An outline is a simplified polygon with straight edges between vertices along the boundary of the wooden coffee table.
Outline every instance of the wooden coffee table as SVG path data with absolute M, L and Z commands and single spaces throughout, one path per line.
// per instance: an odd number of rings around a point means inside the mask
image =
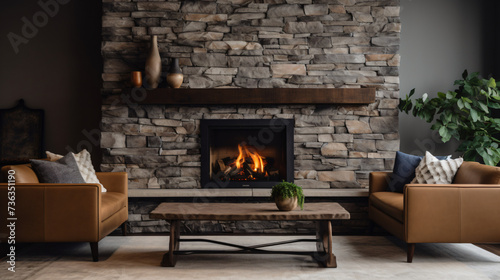
M 279 211 L 274 203 L 163 203 L 150 213 L 150 219 L 164 219 L 169 221 L 171 225 L 169 247 L 169 251 L 164 255 L 161 266 L 175 267 L 177 255 L 200 254 L 278 254 L 309 255 L 325 267 L 337 267 L 336 258 L 332 250 L 332 229 L 331 220 L 340 219 L 350 219 L 350 213 L 337 203 L 308 203 L 304 205 L 304 210 L 284 211 Z M 180 222 L 189 220 L 258 221 L 317 221 L 316 239 L 300 239 L 264 244 L 249 247 L 206 239 L 180 239 Z M 240 250 L 197 250 L 183 251 L 179 250 L 180 242 L 208 242 L 233 247 Z M 260 248 L 293 243 L 298 242 L 315 242 L 317 251 L 278 251 L 264 250 Z

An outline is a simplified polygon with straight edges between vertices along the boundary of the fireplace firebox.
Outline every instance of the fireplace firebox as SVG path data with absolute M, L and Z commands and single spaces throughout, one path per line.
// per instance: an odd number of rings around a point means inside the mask
M 283 180 L 293 182 L 293 157 L 294 119 L 251 119 L 239 120 L 201 120 L 200 126 L 201 144 L 201 182 L 202 188 L 269 188 Z

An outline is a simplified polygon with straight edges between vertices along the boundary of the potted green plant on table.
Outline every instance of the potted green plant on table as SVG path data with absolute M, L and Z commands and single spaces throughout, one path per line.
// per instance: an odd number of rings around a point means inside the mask
M 408 113 L 412 110 L 413 116 L 417 116 L 429 123 L 433 122 L 431 129 L 438 131 L 442 141 L 446 144 L 452 137 L 462 142 L 456 151 L 463 153 L 464 160 L 469 161 L 483 160 L 485 164 L 495 166 L 500 162 L 500 151 L 499 147 L 500 141 L 494 136 L 500 133 L 500 118 L 495 118 L 491 111 L 500 108 L 500 90 L 494 78 L 486 79 L 481 78 L 477 72 L 469 75 L 466 69 L 462 76 L 463 80 L 458 80 L 453 83 L 459 87 L 455 91 L 439 92 L 435 98 L 429 99 L 425 93 L 422 98 L 411 100 L 411 96 L 416 92 L 414 88 L 405 99 L 400 99 L 399 110 Z
M 271 195 L 271 199 L 274 200 L 279 210 L 286 211 L 290 211 L 294 209 L 298 206 L 303 210 L 304 198 L 303 191 L 301 187 L 293 183 L 284 181 L 272 187 Z

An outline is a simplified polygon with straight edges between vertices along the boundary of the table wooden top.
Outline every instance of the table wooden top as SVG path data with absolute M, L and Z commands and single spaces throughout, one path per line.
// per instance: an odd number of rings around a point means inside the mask
M 262 220 L 269 221 L 274 220 L 278 221 L 287 220 L 322 220 L 345 219 L 350 219 L 350 213 L 337 203 L 305 203 L 302 211 L 298 206 L 296 210 L 290 211 L 279 211 L 274 203 L 161 203 L 157 208 L 150 213 L 150 218 L 155 219 L 178 220 L 229 220 L 233 221 L 254 220 Z

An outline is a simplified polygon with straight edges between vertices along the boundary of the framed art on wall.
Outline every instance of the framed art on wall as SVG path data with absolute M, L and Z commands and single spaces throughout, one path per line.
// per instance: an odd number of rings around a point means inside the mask
M 37 158 L 43 158 L 44 146 L 44 110 L 38 109 L 29 109 L 22 98 L 15 107 L 8 109 L 0 109 L 0 164 L 19 163 L 26 162 L 30 159 Z

